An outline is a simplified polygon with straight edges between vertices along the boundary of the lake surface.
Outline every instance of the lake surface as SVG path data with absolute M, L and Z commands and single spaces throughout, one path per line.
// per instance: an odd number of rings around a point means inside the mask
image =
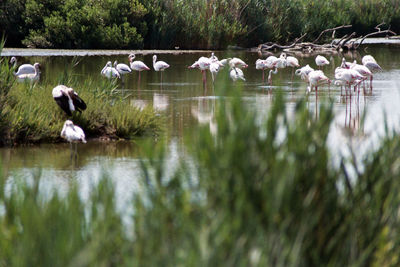
M 218 51 L 214 54 L 219 58 L 240 57 L 250 66 L 244 70 L 246 81 L 232 82 L 229 78 L 229 68 L 221 69 L 214 84 L 208 71 L 207 82 L 203 85 L 201 71 L 187 68 L 201 56 L 211 56 L 209 51 L 138 51 L 136 60 L 143 60 L 152 70 L 142 72 L 140 83 L 138 83 L 138 73 L 134 72 L 118 82 L 120 93 L 128 96 L 126 100 L 136 107 L 153 106 L 159 114 L 166 117 L 166 137 L 170 144 L 170 159 L 173 163 L 178 157 L 186 130 L 199 124 L 208 125 L 211 131 L 215 131 L 214 114 L 220 100 L 227 97 L 223 94 L 226 83 L 229 88 L 240 86 L 243 92 L 242 98 L 245 103 L 258 111 L 261 119 L 266 116 L 274 98 L 274 89 L 281 88 L 284 92 L 288 113 L 292 113 L 296 102 L 300 99 L 307 99 L 309 108 L 317 115 L 317 105 L 334 101 L 335 117 L 329 136 L 329 144 L 335 155 L 348 153 L 347 147 L 349 143 L 359 155 L 378 144 L 379 138 L 384 132 L 384 115 L 390 127 L 398 129 L 400 120 L 400 47 L 378 46 L 367 46 L 352 54 L 345 54 L 346 60 L 351 62 L 355 59 L 360 62 L 363 55 L 369 54 L 373 55 L 384 71 L 374 74 L 373 90 L 348 98 L 341 96 L 340 87 L 328 86 L 320 86 L 317 100 L 315 93 L 306 94 L 306 84 L 297 76 L 291 81 L 292 69 L 286 68 L 273 76 L 272 88 L 262 82 L 262 72 L 255 69 L 255 60 L 269 55 L 261 55 L 255 52 L 239 51 Z M 143 139 L 130 142 L 121 142 L 103 143 L 92 141 L 78 146 L 78 160 L 70 160 L 70 144 L 45 144 L 12 148 L 0 148 L 0 155 L 3 171 L 9 178 L 30 176 L 40 170 L 44 178 L 42 180 L 43 188 L 67 188 L 71 180 L 77 180 L 82 186 L 82 192 L 87 191 L 92 183 L 100 177 L 101 171 L 105 170 L 115 178 L 117 189 L 122 200 L 131 196 L 131 192 L 138 186 L 140 151 Z M 29 50 L 10 50 L 4 49 L 3 56 L 19 56 L 19 64 L 39 62 L 42 67 L 41 82 L 57 83 L 57 77 L 74 59 L 65 52 L 54 57 L 48 51 L 29 57 Z M 107 51 L 96 53 L 92 51 L 77 51 L 73 54 L 79 58 L 79 64 L 74 67 L 73 73 L 83 80 L 90 76 L 97 79 L 105 79 L 99 73 L 108 60 L 128 64 L 128 55 L 131 51 Z M 158 60 L 166 61 L 172 66 L 164 72 L 162 80 L 159 73 L 152 69 L 152 53 L 158 53 Z M 334 69 L 339 66 L 343 55 L 333 54 L 326 56 L 332 63 L 323 70 L 331 80 L 334 76 Z M 307 64 L 316 69 L 314 60 L 316 55 L 297 54 L 301 67 Z M 361 115 L 366 112 L 365 123 L 361 123 Z

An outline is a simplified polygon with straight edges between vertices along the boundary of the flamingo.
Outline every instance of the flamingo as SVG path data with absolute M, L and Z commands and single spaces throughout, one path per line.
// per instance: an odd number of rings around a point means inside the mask
M 373 56 L 369 55 L 365 55 L 362 59 L 362 64 L 367 67 L 372 71 L 377 71 L 382 70 L 382 69 L 376 61 Z
M 300 78 L 308 83 L 309 82 L 308 78 L 308 74 L 312 71 L 314 71 L 313 67 L 312 69 L 307 63 L 307 65 L 301 68 L 296 70 L 295 73 L 297 75 L 302 77 Z
M 268 82 L 270 85 L 271 87 L 272 85 L 272 74 L 276 74 L 278 73 L 278 69 L 276 67 L 273 71 L 272 68 L 269 72 L 268 78 Z
M 315 59 L 316 64 L 319 68 L 320 70 L 321 68 L 322 67 L 326 65 L 329 65 L 330 64 L 328 60 L 323 56 L 319 55 L 317 55 L 317 57 Z
M 123 75 L 131 73 L 132 72 L 131 68 L 126 64 L 122 63 L 117 64 L 119 63 L 116 61 L 114 61 L 114 68 L 118 71 L 120 75 Z
M 17 72 L 14 72 L 14 75 L 17 76 L 21 75 L 22 74 L 33 74 L 35 73 L 35 69 L 34 65 L 28 64 L 21 64 L 23 65 L 19 66 Z M 17 66 L 17 59 L 16 57 L 12 57 L 10 61 L 11 64 L 13 64 L 13 67 L 16 68 Z
M 248 66 L 244 61 L 238 58 L 234 57 L 235 58 L 232 58 L 229 62 L 230 65 L 238 68 L 247 68 Z
M 40 78 L 40 73 L 39 69 L 40 65 L 39 63 L 35 63 L 34 65 L 35 71 L 34 73 L 20 74 L 16 76 L 18 81 L 21 82 L 26 81 L 24 80 L 36 81 Z
M 293 83 L 294 69 L 295 67 L 299 67 L 300 66 L 297 58 L 296 58 L 292 56 L 287 56 L 286 59 L 286 64 L 287 66 L 292 68 L 292 75 L 291 77 Z
M 230 63 L 231 70 L 230 72 L 230 76 L 233 81 L 237 81 L 239 79 L 243 80 L 244 82 L 245 80 L 244 75 L 242 70 L 240 68 L 236 67 L 235 67 L 233 63 Z
M 63 128 L 61 132 L 61 137 L 65 139 L 70 143 L 71 155 L 71 161 L 72 159 L 73 154 L 75 154 L 75 159 L 77 156 L 77 144 L 80 140 L 82 143 L 86 143 L 85 134 L 83 130 L 78 126 L 73 124 L 74 123 L 70 120 L 66 120 L 63 126 Z M 72 147 L 72 143 L 75 143 L 75 152 L 73 153 Z
M 162 80 L 162 74 L 164 70 L 170 67 L 170 65 L 163 61 L 155 61 L 157 60 L 157 56 L 155 55 L 153 55 L 153 67 L 155 71 L 161 71 L 161 82 Z
M 274 67 L 281 69 L 281 68 L 285 68 L 287 66 L 286 53 L 281 53 L 280 57 L 278 58 L 277 59 L 274 65 Z
M 200 57 L 197 61 L 187 68 L 191 69 L 196 68 L 201 69 L 203 82 L 206 82 L 206 75 L 205 71 L 210 68 L 210 64 L 212 63 L 210 59 L 205 57 Z
M 219 62 L 221 61 L 216 60 L 212 61 L 209 67 L 210 73 L 211 71 L 212 81 L 214 82 L 215 77 L 219 71 L 222 66 L 223 68 L 223 64 Z
M 76 111 L 81 112 L 81 110 L 85 110 L 87 108 L 86 104 L 78 95 L 73 89 L 68 87 L 64 85 L 59 85 L 55 87 L 54 87 L 52 91 L 52 94 L 54 99 L 61 109 L 69 116 L 71 116 L 73 111 Z
M 308 92 L 311 92 L 313 87 L 315 87 L 315 90 L 317 94 L 318 92 L 318 87 L 321 83 L 326 82 L 330 83 L 330 81 L 328 77 L 320 70 L 315 70 L 310 72 L 309 71 L 308 77 L 309 85 L 307 88 Z
M 218 61 L 218 59 L 215 55 L 214 52 L 212 52 L 210 58 L 209 59 L 213 61 Z
M 104 68 L 102 69 L 101 74 L 102 75 L 107 78 L 119 78 L 121 77 L 119 73 L 112 65 L 111 61 L 108 61 Z
M 150 70 L 150 69 L 146 64 L 141 61 L 132 61 L 136 58 L 135 54 L 131 54 L 128 56 L 129 60 L 131 69 L 139 72 L 139 82 L 140 80 L 141 74 L 140 76 L 141 71 L 146 70 Z
M 351 86 L 351 85 L 356 83 L 358 84 L 363 80 L 366 78 L 363 76 L 357 71 L 353 69 L 336 69 L 335 78 L 336 79 L 340 81 L 334 83 L 337 84 L 339 83 L 342 84 L 344 83 L 349 86 L 349 90 Z
M 357 62 L 355 60 L 354 62 L 350 67 L 350 69 L 356 70 L 358 72 L 364 77 L 367 78 L 369 77 L 371 82 L 370 85 L 371 89 L 372 87 L 372 77 L 373 75 L 369 68 L 363 65 L 355 63 Z
M 258 59 L 257 58 L 256 65 L 256 69 L 258 70 L 262 70 L 263 74 L 262 72 L 262 81 L 264 82 L 265 73 L 265 69 L 267 68 L 266 60 Z

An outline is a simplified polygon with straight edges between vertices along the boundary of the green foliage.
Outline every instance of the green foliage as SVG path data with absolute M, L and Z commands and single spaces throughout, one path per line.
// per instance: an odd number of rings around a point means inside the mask
M 214 49 L 225 48 L 229 45 L 254 46 L 267 41 L 286 43 L 307 32 L 306 40 L 312 41 L 325 29 L 351 23 L 354 27 L 349 30 L 362 34 L 370 33 L 377 24 L 384 22 L 393 30 L 398 32 L 400 23 L 400 5 L 394 0 L 362 0 L 358 1 L 344 0 L 314 1 L 304 0 L 231 0 L 213 1 L 195 0 L 119 0 L 115 1 L 77 0 L 6 0 L 0 6 L 0 24 L 10 38 L 11 45 L 22 45 L 34 47 L 75 48 L 122 48 L 126 49 L 137 48 L 173 48 L 177 46 L 184 48 L 210 48 Z M 345 29 L 336 35 L 346 34 Z
M 15 83 L 15 79 L 7 62 L 0 62 L 1 70 L 8 71 L 8 76 L 4 75 L 1 80 L 2 91 L 1 98 L 2 108 L 0 112 L 0 125 L 3 125 L 1 133 L 1 144 L 13 144 L 47 142 L 57 142 L 61 140 L 60 132 L 67 117 L 54 101 L 51 94 L 53 86 L 45 82 L 41 85 L 34 83 Z M 87 108 L 83 113 L 73 114 L 72 121 L 84 129 L 87 137 L 121 138 L 128 139 L 145 135 L 156 135 L 160 130 L 161 118 L 157 116 L 151 108 L 140 110 L 132 106 L 121 96 L 115 92 L 116 82 L 103 79 L 96 82 L 90 79 L 83 83 L 78 83 L 71 71 L 73 65 L 78 62 L 73 61 L 70 67 L 65 67 L 65 71 L 58 79 L 60 84 L 64 84 L 75 89 L 87 104 Z
M 363 159 L 339 157 L 339 167 L 331 163 L 331 155 L 327 146 L 327 139 L 333 116 L 332 106 L 321 107 L 317 121 L 303 102 L 297 103 L 293 116 L 288 117 L 282 95 L 277 94 L 266 118 L 260 122 L 255 112 L 248 110 L 237 93 L 228 102 L 221 102 L 217 113 L 218 131 L 214 136 L 207 128 L 196 128 L 189 134 L 185 149 L 185 160 L 169 165 L 167 144 L 149 144 L 141 162 L 142 176 L 133 178 L 141 183 L 130 203 L 134 211 L 131 216 L 124 207 L 122 215 L 116 211 L 116 194 L 111 178 L 106 172 L 100 182 L 92 187 L 88 196 L 84 198 L 79 197 L 78 188 L 73 181 L 63 197 L 57 194 L 43 195 L 39 187 L 40 173 L 33 173 L 33 183 L 26 182 L 26 177 L 15 178 L 11 184 L 0 175 L 0 266 L 25 265 L 53 266 L 58 265 L 85 266 L 89 265 L 154 266 L 361 266 L 399 266 L 399 251 L 400 163 L 398 158 L 400 147 L 398 135 L 388 130 L 377 149 L 366 153 Z M 127 216 L 133 221 L 128 226 L 122 222 Z M 6 182 L 11 186 L 5 189 Z

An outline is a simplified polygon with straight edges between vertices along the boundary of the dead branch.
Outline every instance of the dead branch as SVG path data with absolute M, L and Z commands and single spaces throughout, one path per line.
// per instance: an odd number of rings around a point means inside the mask
M 314 43 L 316 43 L 321 37 L 324 33 L 332 31 L 335 32 L 337 30 L 345 28 L 350 28 L 353 26 L 351 25 L 341 25 L 343 26 L 334 27 L 336 28 L 327 29 L 323 30 L 320 34 L 313 42 Z
M 385 30 L 382 31 L 382 30 L 378 27 L 384 23 L 379 24 L 379 25 L 374 28 L 379 30 L 376 32 L 370 33 L 364 36 L 359 43 L 355 45 L 354 49 L 358 49 L 358 48 L 367 37 L 375 36 L 376 35 L 381 34 L 385 34 L 383 33 L 395 35 L 397 34 L 389 29 Z
M 269 50 L 277 48 L 280 49 L 292 48 L 293 47 L 302 39 L 306 36 L 307 33 L 304 33 L 303 35 L 295 39 L 295 41 L 291 44 L 286 46 L 277 44 L 275 43 L 270 44 L 272 45 L 268 45 L 268 43 L 262 44 L 258 47 L 262 50 Z

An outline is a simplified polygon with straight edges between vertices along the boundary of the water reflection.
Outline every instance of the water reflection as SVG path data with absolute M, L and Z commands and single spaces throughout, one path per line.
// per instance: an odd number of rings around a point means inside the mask
M 210 52 L 203 52 L 183 54 L 164 54 L 162 58 L 172 66 L 164 73 L 162 81 L 159 73 L 152 70 L 139 73 L 134 71 L 126 75 L 123 82 L 118 80 L 118 92 L 122 94 L 131 105 L 143 109 L 150 106 L 165 117 L 166 139 L 175 141 L 178 146 L 183 142 L 184 133 L 199 124 L 208 125 L 212 134 L 216 133 L 215 113 L 220 99 L 226 99 L 227 91 L 238 88 L 242 91 L 242 101 L 251 108 L 256 110 L 260 120 L 264 120 L 273 102 L 276 90 L 282 90 L 285 98 L 288 116 L 292 117 L 295 111 L 295 103 L 300 99 L 306 99 L 308 107 L 318 118 L 318 106 L 333 101 L 335 117 L 329 136 L 329 146 L 335 155 L 342 154 L 347 145 L 349 136 L 361 144 L 356 151 L 360 154 L 370 147 L 369 143 L 377 143 L 384 130 L 384 113 L 389 127 L 399 128 L 400 107 L 398 103 L 400 99 L 400 47 L 368 47 L 367 51 L 361 50 L 347 54 L 335 53 L 326 56 L 330 59 L 331 63 L 324 71 L 328 78 L 333 79 L 335 67 L 340 66 L 343 55 L 350 62 L 356 60 L 360 62 L 363 55 L 372 54 L 384 70 L 374 75 L 373 89 L 368 88 L 368 84 L 361 88 L 360 94 L 347 95 L 337 87 L 324 86 L 319 88 L 318 95 L 306 94 L 306 85 L 297 75 L 291 83 L 292 70 L 288 68 L 281 70 L 273 77 L 274 86 L 264 86 L 260 71 L 255 69 L 255 61 L 259 58 L 264 58 L 272 53 L 260 55 L 254 53 L 239 51 L 218 51 L 214 54 L 219 58 L 239 57 L 250 65 L 245 71 L 246 83 L 233 83 L 229 78 L 229 68 L 222 68 L 218 73 L 213 84 L 209 71 L 204 83 L 200 71 L 186 68 L 202 56 L 209 56 Z M 139 158 L 140 142 L 119 142 L 103 143 L 90 140 L 87 144 L 78 144 L 78 157 L 76 162 L 71 162 L 69 144 L 46 144 L 14 148 L 0 148 L 0 154 L 3 170 L 7 174 L 18 172 L 27 172 L 35 168 L 42 168 L 48 177 L 60 177 L 68 173 L 80 181 L 99 174 L 102 167 L 117 176 L 125 191 L 138 176 L 137 162 Z M 42 66 L 42 76 L 39 83 L 58 84 L 59 73 L 63 73 L 66 66 L 70 66 L 74 58 L 65 56 L 51 57 L 47 56 L 23 57 L 20 62 L 39 62 Z M 74 76 L 83 81 L 88 77 L 101 79 L 99 66 L 103 66 L 108 61 L 126 62 L 126 57 L 131 52 L 126 50 L 125 54 L 118 54 L 84 57 L 80 58 L 79 64 L 74 67 Z M 315 54 L 287 53 L 296 56 L 301 66 L 308 64 L 315 68 Z M 146 65 L 151 66 L 153 52 L 139 56 Z

